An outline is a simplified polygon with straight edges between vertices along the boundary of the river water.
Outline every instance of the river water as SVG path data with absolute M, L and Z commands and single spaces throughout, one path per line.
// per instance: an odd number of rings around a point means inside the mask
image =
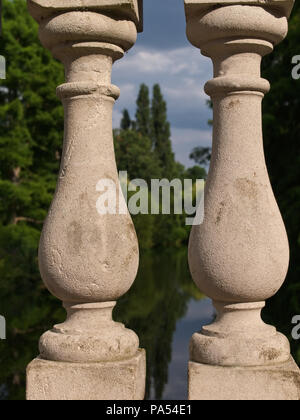
M 201 329 L 202 325 L 211 322 L 214 316 L 214 310 L 210 301 L 201 294 L 194 284 L 188 270 L 186 250 L 166 253 L 146 253 L 141 255 L 139 273 L 131 290 L 120 299 L 114 311 L 114 319 L 122 322 L 137 333 L 140 339 L 140 347 L 145 348 L 147 353 L 147 376 L 146 399 L 187 399 L 187 370 L 189 341 L 193 333 Z M 54 324 L 64 321 L 65 315 L 60 302 L 49 293 L 41 284 L 32 284 L 31 288 L 11 290 L 4 287 L 0 291 L 1 313 L 5 314 L 7 321 L 7 340 L 0 340 L 0 399 L 20 400 L 25 398 L 25 367 L 38 353 L 38 340 L 41 334 Z
M 203 325 L 208 324 L 215 318 L 215 312 L 211 301 L 202 294 L 193 283 L 188 268 L 186 249 L 161 253 L 142 253 L 138 275 L 131 290 L 119 300 L 114 312 L 114 319 L 123 323 L 137 333 L 140 339 L 140 346 L 147 351 L 147 370 L 146 399 L 176 399 L 183 400 L 187 398 L 187 374 L 189 341 L 193 333 L 200 330 Z M 7 318 L 7 340 L 0 340 L 0 400 L 21 400 L 25 398 L 25 375 L 26 365 L 38 355 L 38 340 L 42 333 L 65 319 L 65 313 L 60 302 L 49 293 L 40 281 L 33 281 L 29 288 L 28 281 L 17 285 L 13 282 L 1 283 L 0 294 L 0 313 Z M 278 326 L 282 313 L 278 310 L 278 320 L 274 319 L 271 323 Z

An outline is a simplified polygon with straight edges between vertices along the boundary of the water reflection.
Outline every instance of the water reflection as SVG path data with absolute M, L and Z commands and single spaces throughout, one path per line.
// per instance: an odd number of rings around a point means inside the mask
M 190 300 L 187 312 L 184 317 L 180 319 L 177 323 L 172 345 L 172 358 L 169 367 L 169 377 L 163 393 L 163 399 L 168 400 L 176 399 L 177 400 L 187 399 L 187 369 L 189 357 L 189 352 L 188 345 L 191 337 L 195 332 L 200 330 L 203 325 L 206 325 L 212 322 L 215 316 L 215 312 L 210 299 L 205 298 L 199 301 L 194 299 Z
M 186 398 L 186 374 L 188 355 L 188 344 L 191 334 L 195 331 L 200 329 L 203 322 L 209 320 L 211 308 L 205 309 L 201 315 L 201 305 L 195 307 L 196 302 L 204 298 L 191 280 L 188 268 L 186 250 L 161 254 L 145 254 L 141 256 L 140 269 L 136 280 L 130 292 L 120 299 L 114 313 L 114 318 L 124 323 L 130 328 L 136 331 L 140 338 L 141 347 L 147 349 L 147 377 L 146 398 L 150 399 L 175 398 Z M 40 335 L 54 324 L 64 321 L 65 315 L 60 302 L 49 294 L 40 281 L 39 283 L 23 289 L 8 286 L 0 289 L 0 312 L 7 318 L 7 341 L 0 340 L 0 399 L 20 400 L 25 398 L 25 367 L 38 353 L 37 345 Z M 206 306 L 210 307 L 210 303 L 206 300 Z
M 167 253 L 145 254 L 141 256 L 139 273 L 132 289 L 119 301 L 114 313 L 114 318 L 136 331 L 140 338 L 140 345 L 147 350 L 147 376 L 146 399 L 186 399 L 187 382 L 188 343 L 193 332 L 200 330 L 202 326 L 211 322 L 214 316 L 214 310 L 210 301 L 201 294 L 192 281 L 188 270 L 186 250 Z M 25 367 L 38 353 L 37 345 L 40 335 L 54 324 L 64 321 L 65 315 L 60 302 L 47 292 L 40 280 L 29 287 L 26 281 L 24 285 L 6 284 L 1 283 L 0 296 L 0 313 L 7 318 L 7 340 L 0 340 L 0 399 L 20 400 L 25 398 Z M 277 319 L 271 322 L 277 326 L 283 312 L 277 311 Z
M 167 254 L 147 254 L 142 256 L 139 273 L 131 291 L 119 301 L 115 314 L 115 318 L 124 321 L 128 327 L 136 331 L 140 338 L 140 345 L 147 350 L 147 376 L 146 399 L 160 399 L 165 398 L 165 393 L 169 399 L 176 397 L 169 388 L 164 389 L 170 381 L 169 372 L 169 365 L 171 361 L 172 371 L 176 370 L 175 375 L 177 381 L 185 381 L 185 387 L 180 387 L 182 399 L 186 398 L 186 389 L 187 385 L 186 378 L 188 344 L 191 334 L 182 337 L 182 325 L 178 322 L 195 309 L 189 307 L 189 302 L 204 299 L 202 295 L 191 280 L 187 264 L 187 256 L 185 251 Z M 196 321 L 191 317 L 184 320 L 188 323 L 193 323 L 194 331 L 201 329 L 201 314 Z M 183 355 L 183 367 L 175 360 Z

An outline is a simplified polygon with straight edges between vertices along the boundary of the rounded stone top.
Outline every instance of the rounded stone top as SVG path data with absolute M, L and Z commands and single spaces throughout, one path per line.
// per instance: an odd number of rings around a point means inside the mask
M 139 32 L 142 32 L 143 28 L 143 0 L 47 0 L 46 2 L 43 0 L 27 0 L 29 11 L 36 21 L 37 20 L 40 24 L 41 21 L 59 13 L 59 12 L 63 13 L 73 11 L 90 11 L 103 12 L 107 13 L 111 12 L 114 17 L 123 18 L 131 20 L 135 23 Z
M 84 12 L 69 10 L 71 11 L 49 17 L 40 22 L 39 36 L 42 43 L 46 48 L 51 49 L 60 44 L 71 43 L 103 42 L 112 44 L 120 47 L 124 50 L 130 49 L 136 41 L 137 33 L 136 27 L 133 21 L 125 19 L 118 19 L 107 15 L 89 11 Z
M 241 2 L 232 2 L 224 1 L 225 7 L 219 7 L 203 9 L 201 14 L 196 13 L 188 19 L 187 30 L 187 36 L 190 42 L 195 46 L 201 49 L 209 42 L 223 39 L 238 38 L 248 38 L 267 41 L 276 44 L 280 42 L 285 38 L 288 28 L 288 24 L 286 16 L 277 9 L 271 10 L 267 8 L 257 6 L 258 2 L 253 0 L 253 5 L 242 5 Z
M 277 8 L 287 19 L 290 15 L 295 2 L 295 0 L 184 0 L 187 19 L 188 19 L 198 13 L 204 11 L 213 7 L 219 7 L 231 5 L 252 5 Z

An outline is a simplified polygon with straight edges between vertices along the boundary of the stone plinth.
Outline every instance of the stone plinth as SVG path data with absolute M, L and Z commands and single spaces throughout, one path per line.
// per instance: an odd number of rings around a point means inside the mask
M 95 363 L 71 363 L 47 361 L 39 358 L 35 359 L 28 365 L 27 372 L 27 400 L 143 400 L 145 392 L 145 352 L 141 349 L 135 357 L 117 362 Z
M 192 400 L 300 400 L 300 382 L 299 369 L 293 360 L 273 366 L 245 367 L 227 367 L 207 365 L 193 362 L 189 362 L 189 399 Z

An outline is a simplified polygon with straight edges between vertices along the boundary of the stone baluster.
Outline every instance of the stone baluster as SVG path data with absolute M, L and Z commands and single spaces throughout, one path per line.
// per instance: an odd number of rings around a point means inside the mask
M 114 182 L 119 197 L 120 187 L 115 159 L 112 132 L 112 112 L 114 103 L 119 95 L 119 89 L 111 83 L 112 62 L 123 57 L 125 51 L 132 47 L 136 41 L 137 31 L 141 29 L 141 12 L 142 2 L 137 0 L 28 0 L 29 11 L 40 25 L 39 34 L 42 44 L 65 65 L 66 83 L 58 87 L 57 92 L 63 103 L 65 114 L 65 131 L 62 161 L 55 195 L 44 226 L 39 249 L 39 262 L 42 278 L 50 292 L 62 301 L 67 313 L 66 321 L 47 332 L 40 339 L 40 356 L 29 364 L 27 371 L 27 398 L 31 400 L 38 399 L 63 400 L 98 399 L 143 399 L 145 383 L 145 353 L 139 347 L 138 336 L 122 324 L 112 321 L 112 311 L 118 298 L 128 291 L 136 277 L 139 255 L 137 238 L 131 218 L 127 210 L 121 214 L 99 214 L 96 207 L 100 194 L 97 187 L 99 180 L 108 179 Z M 126 202 L 120 193 L 120 208 Z
M 189 246 L 189 265 L 194 280 L 200 290 L 212 299 L 218 315 L 214 322 L 193 335 L 190 345 L 189 380 L 189 399 L 296 399 L 300 397 L 299 370 L 291 357 L 289 341 L 273 327 L 264 323 L 261 318 L 261 310 L 265 305 L 264 301 L 274 295 L 284 282 L 289 262 L 289 247 L 285 228 L 270 183 L 264 159 L 262 132 L 261 101 L 270 88 L 268 81 L 261 78 L 260 66 L 262 56 L 272 52 L 275 45 L 285 38 L 288 28 L 288 20 L 293 4 L 293 0 L 216 0 L 185 0 L 187 23 L 187 37 L 192 44 L 201 50 L 202 54 L 211 58 L 214 65 L 214 78 L 205 85 L 205 92 L 211 96 L 213 104 L 213 145 L 211 165 L 205 189 L 205 209 L 204 224 L 192 228 Z

